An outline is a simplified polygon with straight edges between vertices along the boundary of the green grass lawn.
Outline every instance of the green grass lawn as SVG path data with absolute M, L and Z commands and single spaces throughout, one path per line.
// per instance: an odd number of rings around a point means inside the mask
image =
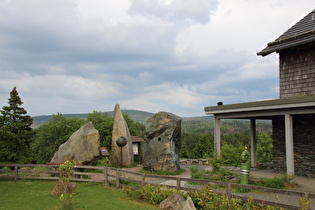
M 21 180 L 16 182 L 12 181 L 0 181 L 0 209 L 8 209 L 12 210 L 19 209 L 27 210 L 32 209 L 62 209 L 62 204 L 59 200 L 59 197 L 50 196 L 50 193 L 57 181 Z M 77 183 L 77 193 L 74 198 L 72 207 L 75 209 L 106 209 L 113 210 L 117 209 L 121 210 L 126 209 L 130 210 L 153 209 L 158 209 L 158 207 L 147 204 L 134 201 L 128 199 L 123 191 L 110 188 L 104 188 L 102 185 L 94 183 Z

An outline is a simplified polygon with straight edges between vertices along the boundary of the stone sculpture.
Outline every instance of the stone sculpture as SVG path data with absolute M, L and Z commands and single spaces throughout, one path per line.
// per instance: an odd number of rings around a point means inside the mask
M 171 113 L 165 112 L 159 112 L 147 120 L 145 132 L 145 139 L 143 145 L 143 169 L 153 171 L 163 170 L 161 171 L 175 172 L 180 169 L 179 157 L 181 145 L 181 118 Z
M 74 161 L 78 164 L 89 165 L 96 165 L 99 157 L 100 139 L 99 132 L 94 127 L 93 122 L 89 122 L 84 125 L 78 130 L 71 135 L 68 141 L 61 145 L 59 147 L 58 151 L 56 152 L 51 160 L 51 163 L 63 163 L 66 161 Z
M 128 126 L 124 118 L 120 109 L 119 104 L 115 104 L 114 115 L 114 119 L 112 135 L 112 145 L 111 160 L 113 165 L 121 165 L 121 150 L 122 152 L 122 157 L 123 155 L 122 162 L 122 166 L 130 166 L 134 164 L 134 159 L 132 143 L 130 134 Z M 116 140 L 121 136 L 125 137 L 127 139 L 127 143 L 122 149 L 116 144 Z

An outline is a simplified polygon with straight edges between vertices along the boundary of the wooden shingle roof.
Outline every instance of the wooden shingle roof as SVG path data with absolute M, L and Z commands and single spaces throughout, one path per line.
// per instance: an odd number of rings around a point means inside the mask
M 266 48 L 256 54 L 258 55 L 265 56 L 271 53 L 276 52 L 293 47 L 312 42 L 315 42 L 315 9 L 307 15 L 302 19 L 294 25 L 278 38 L 275 41 L 268 43 Z

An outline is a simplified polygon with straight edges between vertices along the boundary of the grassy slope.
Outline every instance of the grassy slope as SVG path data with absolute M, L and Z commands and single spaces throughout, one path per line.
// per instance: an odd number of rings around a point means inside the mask
M 6 209 L 15 210 L 21 209 L 25 210 L 38 209 L 61 209 L 61 203 L 58 198 L 50 195 L 52 189 L 56 183 L 56 181 L 41 181 L 27 180 L 25 181 L 19 181 L 15 182 L 11 181 L 0 181 L 0 209 Z M 73 203 L 74 209 L 120 209 L 124 210 L 153 209 L 158 209 L 158 207 L 150 205 L 129 200 L 125 197 L 125 193 L 120 190 L 102 187 L 100 184 L 90 183 L 77 183 L 77 193 L 74 198 Z

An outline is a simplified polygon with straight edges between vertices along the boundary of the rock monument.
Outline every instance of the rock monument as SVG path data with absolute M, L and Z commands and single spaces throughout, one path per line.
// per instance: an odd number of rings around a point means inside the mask
M 147 120 L 145 132 L 145 139 L 143 145 L 143 168 L 146 170 L 152 170 L 156 171 L 161 170 L 171 172 L 177 172 L 180 168 L 179 160 L 179 156 L 181 145 L 181 118 L 171 113 L 163 112 L 159 112 Z
M 66 161 L 74 161 L 78 164 L 89 165 L 96 165 L 99 157 L 100 139 L 99 132 L 94 127 L 93 122 L 89 122 L 84 125 L 78 130 L 71 135 L 68 141 L 59 146 L 57 153 L 56 151 L 50 163 L 63 163 Z
M 112 142 L 111 147 L 112 145 L 111 160 L 113 165 L 121 165 L 121 150 L 123 159 L 122 157 L 123 163 L 122 161 L 122 166 L 130 166 L 134 164 L 134 161 L 133 148 L 130 134 L 129 129 L 120 109 L 119 104 L 115 104 L 114 114 L 114 118 L 112 136 Z M 127 139 L 127 143 L 122 149 L 116 144 L 116 140 L 121 136 L 125 137 Z

